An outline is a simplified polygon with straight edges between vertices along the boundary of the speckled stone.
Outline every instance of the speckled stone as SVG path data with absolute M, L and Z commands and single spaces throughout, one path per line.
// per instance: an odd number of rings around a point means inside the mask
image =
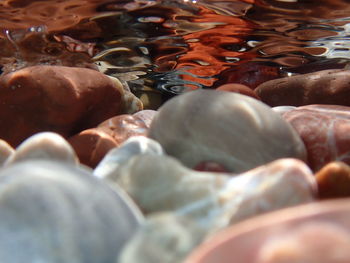
M 121 186 L 134 200 L 145 214 L 166 211 L 173 211 L 181 215 L 185 215 L 199 222 L 210 232 L 250 217 L 270 211 L 311 201 L 316 197 L 316 183 L 311 171 L 302 161 L 295 159 L 281 159 L 238 175 L 194 171 L 182 166 L 175 158 L 159 155 L 142 154 L 132 158 L 118 168 L 117 175 L 108 182 Z
M 280 158 L 289 157 L 305 159 L 305 146 L 293 128 L 267 106 L 255 99 L 239 94 L 213 90 L 196 90 L 173 98 L 167 102 L 160 108 L 151 125 L 149 132 L 149 137 L 158 141 L 163 147 L 166 153 L 179 159 L 182 163 L 191 168 L 204 161 L 211 161 L 219 163 L 232 172 L 239 173 L 267 163 Z
M 73 149 L 67 141 L 63 137 L 58 134 L 51 132 L 42 132 L 34 135 L 28 138 L 20 144 L 7 160 L 4 165 L 11 165 L 14 163 L 26 161 L 31 160 L 49 160 L 69 163 L 70 164 L 74 164 L 78 163 L 78 159 Z
M 350 107 L 333 105 L 307 105 L 288 111 L 282 115 L 285 120 L 289 122 L 301 137 L 307 149 L 308 163 L 313 170 L 317 171 L 329 162 L 334 161 L 341 161 L 350 164 Z
M 323 167 L 322 169 L 315 174 L 316 179 L 318 187 L 319 197 L 323 199 L 328 198 L 350 197 L 350 167 L 346 164 L 342 162 L 331 162 Z
M 2 169 L 0 173 L 0 227 L 1 231 L 0 240 L 0 262 L 60 262 L 93 263 L 99 262 L 114 263 L 124 245 L 134 233 L 140 224 L 143 218 L 139 210 L 127 196 L 124 191 L 117 187 L 112 188 L 93 176 L 89 170 L 79 167 L 60 162 L 32 160 L 17 163 Z
M 316 202 L 309 204 L 287 209 L 251 219 L 230 227 L 212 237 L 193 251 L 191 255 L 183 262 L 186 263 L 217 263 L 219 258 L 221 263 L 232 263 L 233 258 L 235 263 L 294 263 L 298 262 L 319 263 L 345 263 L 349 262 L 350 254 L 350 224 L 348 219 L 350 214 L 350 198 L 340 200 L 323 202 Z M 323 254 L 319 251 L 327 251 Z
M 320 71 L 272 80 L 263 83 L 256 88 L 255 91 L 262 101 L 271 106 L 290 105 L 295 106 L 299 106 L 313 104 L 329 104 L 350 106 L 350 100 L 348 99 L 350 95 L 350 88 L 349 84 L 350 78 L 350 70 L 345 70 L 333 69 L 331 70 L 326 70 Z

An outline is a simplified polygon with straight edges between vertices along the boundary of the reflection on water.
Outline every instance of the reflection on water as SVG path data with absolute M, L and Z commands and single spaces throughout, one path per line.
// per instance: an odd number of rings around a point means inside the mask
M 135 90 L 151 88 L 170 94 L 177 94 L 190 89 L 215 87 L 226 82 L 234 82 L 243 83 L 253 88 L 261 82 L 281 76 L 301 73 L 328 68 L 341 68 L 348 62 L 349 56 L 350 8 L 349 1 L 343 0 L 254 0 L 155 0 L 151 1 L 137 0 L 108 1 L 94 0 L 48 0 L 44 1 L 14 0 L 0 1 L 0 28 L 2 32 L 0 43 L 0 63 L 5 71 L 37 63 L 70 65 L 77 61 L 77 65 L 91 67 L 93 61 L 101 71 L 119 78 Z

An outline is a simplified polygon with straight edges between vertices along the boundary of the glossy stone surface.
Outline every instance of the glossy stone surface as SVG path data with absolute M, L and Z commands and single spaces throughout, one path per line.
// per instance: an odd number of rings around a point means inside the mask
M 263 103 L 244 95 L 227 92 L 211 90 L 196 90 L 176 97 L 168 101 L 160 108 L 151 125 L 149 132 L 149 137 L 158 141 L 163 147 L 166 153 L 179 159 L 182 163 L 191 168 L 204 161 L 213 161 L 221 164 L 232 172 L 239 173 L 280 158 L 289 157 L 305 159 L 305 148 L 297 133 L 282 118 Z
M 333 105 L 307 105 L 289 111 L 283 114 L 283 118 L 291 124 L 303 140 L 307 150 L 308 164 L 313 170 L 317 171 L 329 162 L 334 161 L 341 161 L 350 164 L 350 154 L 349 150 L 350 144 L 350 107 Z
M 281 159 L 238 175 L 219 173 L 199 172 L 186 168 L 173 158 L 159 155 L 142 154 L 134 157 L 119 167 L 113 178 L 109 178 L 109 182 L 121 186 L 134 200 L 145 214 L 166 211 L 173 211 L 181 215 L 187 216 L 199 222 L 210 232 L 250 217 L 270 211 L 307 202 L 314 200 L 316 193 L 316 182 L 310 169 L 301 161 L 294 159 Z
M 262 101 L 271 106 L 290 105 L 295 106 L 299 106 L 313 104 L 330 104 L 350 106 L 349 98 L 350 94 L 349 82 L 350 80 L 350 70 L 335 70 L 324 70 L 306 74 L 302 74 L 289 77 L 272 80 L 263 83 L 256 88 L 255 91 Z
M 70 145 L 63 137 L 58 134 L 50 132 L 42 132 L 34 135 L 28 138 L 20 144 L 7 160 L 4 165 L 11 165 L 14 163 L 26 161 L 31 160 L 47 160 L 52 161 L 65 162 L 69 164 L 75 164 L 79 161 L 73 149 Z
M 322 198 L 333 198 L 346 197 L 350 197 L 350 167 L 346 164 L 342 162 L 331 162 L 326 165 L 319 171 L 315 175 L 318 187 L 319 197 Z
M 114 263 L 119 254 L 122 247 L 135 231 L 142 220 L 140 212 L 120 188 L 111 188 L 99 180 L 93 177 L 88 170 L 66 164 L 55 162 L 31 160 L 26 162 L 21 162 L 0 170 L 0 227 L 1 231 L 0 240 L 0 262 L 58 262 L 94 263 L 99 262 Z
M 13 146 L 17 146 L 21 142 L 28 137 L 40 131 L 51 131 L 56 132 L 65 137 L 72 135 L 81 130 L 95 126 L 101 122 L 124 111 L 123 92 L 122 88 L 116 86 L 115 82 L 108 77 L 97 71 L 84 68 L 76 68 L 57 66 L 34 66 L 0 76 L 0 96 L 3 102 L 0 106 L 0 137 L 5 140 Z
M 232 263 L 232 259 L 237 263 L 294 263 L 298 262 L 319 263 L 345 263 L 349 261 L 350 255 L 350 240 L 349 236 L 350 228 L 349 219 L 350 211 L 349 207 L 350 199 L 343 199 L 343 200 L 314 203 L 306 205 L 290 208 L 254 218 L 233 226 L 217 234 L 197 248 L 184 262 L 187 263 L 217 263 L 219 258 L 221 263 Z M 327 251 L 327 253 L 320 253 L 320 251 Z

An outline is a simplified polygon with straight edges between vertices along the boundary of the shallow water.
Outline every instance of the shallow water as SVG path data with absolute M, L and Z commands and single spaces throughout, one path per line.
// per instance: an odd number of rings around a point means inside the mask
M 0 64 L 4 72 L 34 64 L 56 64 L 86 66 L 90 67 L 92 61 L 106 74 L 118 77 L 129 85 L 134 91 L 145 90 L 157 90 L 167 96 L 198 88 L 211 88 L 227 82 L 237 82 L 245 84 L 253 88 L 261 82 L 274 78 L 330 68 L 343 68 L 348 62 L 350 55 L 350 1 L 342 0 L 312 0 L 256 1 L 252 0 L 230 1 L 205 0 L 123 1 L 80 0 L 5 0 L 0 2 Z

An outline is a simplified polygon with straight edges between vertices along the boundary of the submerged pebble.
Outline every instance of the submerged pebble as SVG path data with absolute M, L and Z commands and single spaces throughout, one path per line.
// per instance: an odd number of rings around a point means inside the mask
M 329 162 L 334 161 L 341 161 L 350 164 L 350 138 L 349 134 L 350 128 L 350 107 L 334 105 L 308 105 L 306 106 L 298 107 L 282 114 L 283 118 L 290 123 L 300 136 L 304 142 L 307 152 L 307 156 L 308 164 L 313 170 L 317 171 Z
M 0 171 L 0 227 L 1 231 L 0 240 L 0 262 L 61 262 L 94 263 L 98 262 L 115 263 L 122 247 L 133 234 L 142 221 L 142 214 L 121 189 L 116 187 L 112 189 L 108 185 L 93 177 L 89 170 L 65 163 L 39 160 L 31 160 L 17 163 L 5 168 Z
M 222 165 L 232 172 L 239 173 L 267 163 L 280 158 L 291 157 L 305 159 L 305 147 L 299 136 L 290 125 L 263 103 L 244 95 L 220 91 L 208 90 L 197 90 L 176 97 L 167 102 L 160 108 L 151 125 L 149 132 L 149 137 L 159 142 L 162 146 L 166 153 L 179 159 L 182 163 L 191 168 L 204 161 L 213 161 Z
M 270 211 L 307 202 L 313 201 L 316 194 L 316 183 L 310 169 L 301 161 L 294 159 L 281 159 L 238 175 L 233 176 L 230 174 L 202 172 L 191 170 L 183 166 L 174 158 L 158 155 L 142 154 L 134 157 L 119 167 L 113 178 L 109 177 L 109 182 L 121 186 L 135 201 L 146 214 L 165 211 L 173 211 L 178 214 L 190 217 L 204 226 L 210 232 L 253 216 Z

